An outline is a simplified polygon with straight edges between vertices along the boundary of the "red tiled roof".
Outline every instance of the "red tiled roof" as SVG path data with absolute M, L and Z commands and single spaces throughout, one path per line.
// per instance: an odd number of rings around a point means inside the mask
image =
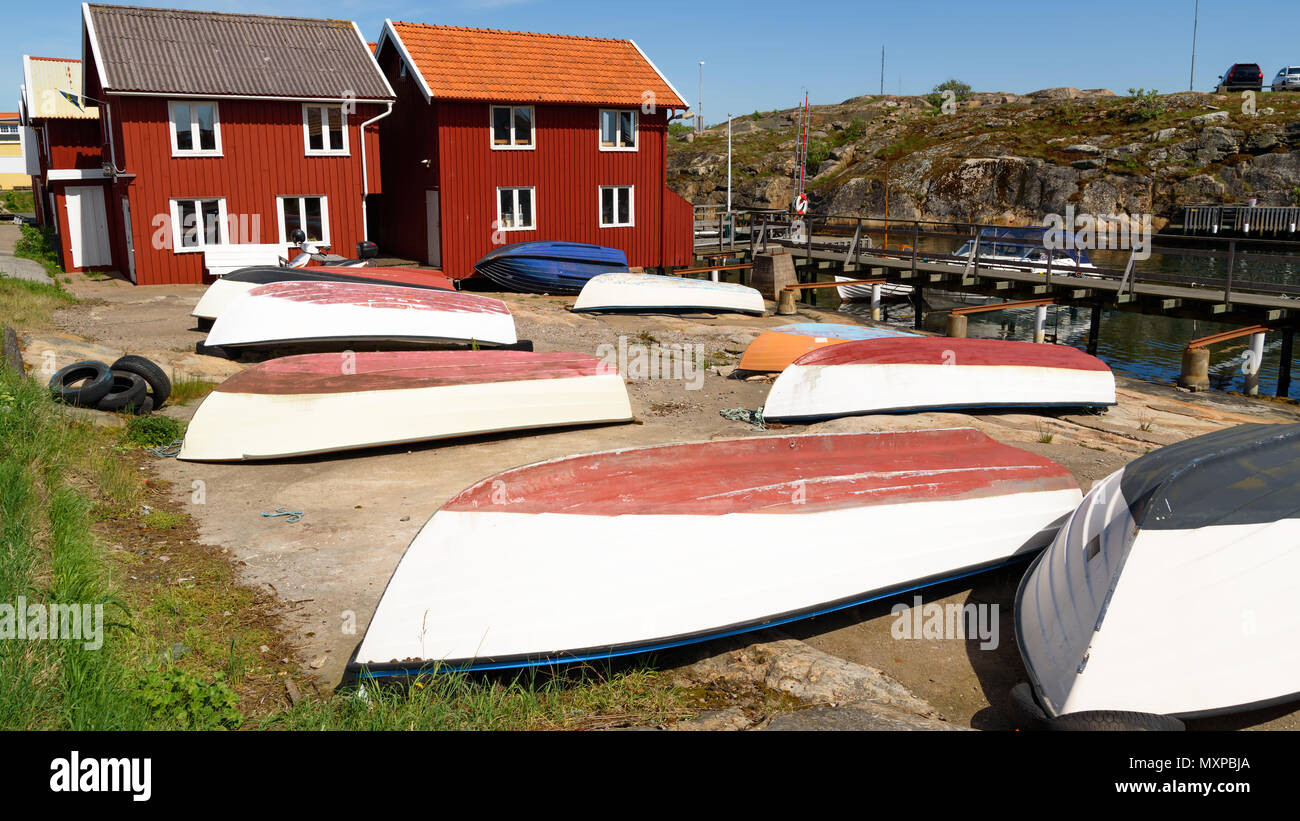
M 653 93 L 656 106 L 685 109 L 687 105 L 633 41 L 395 22 L 391 24 L 434 97 L 444 99 L 630 105 L 640 106 L 649 100 L 645 92 Z

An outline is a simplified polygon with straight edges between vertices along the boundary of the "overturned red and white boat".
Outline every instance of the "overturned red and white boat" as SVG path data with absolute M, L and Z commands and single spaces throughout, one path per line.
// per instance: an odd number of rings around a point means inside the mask
M 1049 720 L 1111 710 L 1109 727 L 1151 727 L 1138 713 L 1186 718 L 1251 709 L 1300 698 L 1300 492 L 1300 424 L 1248 424 L 1219 431 L 1155 450 L 1097 483 L 1024 577 L 1016 599 L 1016 638 L 1032 683 L 1034 698 Z
M 290 281 L 261 285 L 231 300 L 214 323 L 205 344 L 216 348 L 261 347 L 292 344 L 372 342 L 379 343 L 459 343 L 476 342 L 505 345 L 518 342 L 513 319 L 504 301 L 472 294 L 360 283 L 312 281 Z
M 851 415 L 927 410 L 957 410 L 1007 408 L 1097 407 L 1116 404 L 1114 377 L 1107 365 L 1098 358 L 1066 346 L 997 340 L 917 336 L 848 342 L 815 350 L 795 360 L 774 382 L 763 409 L 764 419 L 787 421 L 815 420 Z
M 306 354 L 259 363 L 225 381 L 203 400 L 190 423 L 178 458 L 199 461 L 226 461 L 280 458 L 486 433 L 548 427 L 631 421 L 632 414 L 623 378 L 603 361 L 583 354 L 488 350 L 480 351 L 414 351 Z
M 848 607 L 901 590 L 969 574 L 1042 548 L 1082 496 L 1070 473 L 1051 460 L 996 442 L 972 429 L 764 437 L 630 449 L 568 457 L 510 470 L 483 480 L 450 500 L 428 521 L 398 565 L 350 665 L 351 672 L 372 676 L 407 674 L 430 669 L 485 669 L 595 659 L 672 647 L 754 630 Z
M 455 287 L 451 280 L 440 273 L 409 268 L 369 267 L 352 268 L 323 266 L 303 268 L 277 267 L 266 266 L 245 268 L 220 277 L 207 288 L 190 315 L 202 320 L 215 320 L 232 299 L 261 285 L 289 281 L 316 281 L 351 282 L 453 291 Z

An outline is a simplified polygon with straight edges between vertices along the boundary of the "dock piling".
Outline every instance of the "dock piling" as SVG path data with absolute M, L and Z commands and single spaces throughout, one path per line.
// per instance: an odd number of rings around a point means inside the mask
M 946 335 L 952 338 L 965 338 L 967 335 L 967 317 L 962 314 L 950 313 L 947 318 Z
M 1182 356 L 1181 372 L 1177 381 L 1178 385 L 1193 391 L 1207 390 L 1210 386 L 1208 373 L 1210 349 L 1202 347 L 1184 349 Z

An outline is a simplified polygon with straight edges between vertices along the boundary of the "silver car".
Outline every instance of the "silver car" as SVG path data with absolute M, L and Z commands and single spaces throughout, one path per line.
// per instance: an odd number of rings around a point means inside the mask
M 1277 91 L 1300 90 L 1300 66 L 1289 66 L 1281 68 L 1272 82 L 1272 90 Z

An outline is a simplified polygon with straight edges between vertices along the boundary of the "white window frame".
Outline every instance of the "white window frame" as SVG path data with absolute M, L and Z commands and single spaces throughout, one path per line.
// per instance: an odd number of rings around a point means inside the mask
M 635 187 L 631 185 L 598 186 L 598 222 L 600 228 L 622 228 L 635 226 Z M 604 222 L 603 205 L 603 198 L 605 190 L 612 190 L 617 191 L 623 189 L 628 189 L 628 208 L 627 221 L 608 223 Z M 618 203 L 617 194 L 615 194 L 614 205 L 617 219 Z
M 339 104 L 330 104 L 311 103 L 303 105 L 303 129 L 304 149 L 306 156 L 350 156 L 348 117 L 343 105 Z M 337 109 L 341 118 L 342 128 L 342 147 L 337 149 L 327 147 L 319 149 L 313 149 L 310 145 L 309 111 L 314 109 L 321 112 L 322 122 L 322 144 L 327 145 L 329 138 L 328 118 L 326 112 Z
M 0 129 L 3 129 L 2 133 L 6 135 L 12 135 L 11 139 L 0 138 L 0 143 L 20 143 L 20 126 L 16 123 L 0 123 Z
M 197 236 L 200 244 L 191 247 L 183 246 L 182 237 L 184 228 L 180 213 L 180 206 L 182 202 L 191 204 L 214 200 L 218 202 L 219 238 L 217 245 L 224 246 L 230 244 L 228 232 L 228 215 L 225 197 L 182 197 L 169 199 L 172 236 L 172 251 L 177 254 L 202 252 L 213 246 L 206 245 L 206 232 L 200 231 Z M 201 213 L 201 208 L 197 208 L 195 213 Z
M 488 129 L 489 143 L 492 150 L 522 150 L 526 151 L 535 150 L 537 145 L 537 134 L 538 130 L 535 107 L 530 105 L 489 105 Z M 531 126 L 531 143 L 524 145 L 514 145 L 515 133 L 515 126 L 514 109 L 528 108 Z M 510 143 L 505 145 L 499 145 L 495 143 L 494 112 L 499 109 L 507 109 L 510 113 L 509 119 L 510 125 Z
M 315 194 L 306 194 L 304 195 L 281 195 L 276 197 L 277 221 L 280 244 L 285 245 L 291 244 L 286 228 L 284 204 L 286 200 L 297 200 L 300 215 L 305 213 L 305 200 L 311 198 L 319 199 L 321 203 L 322 237 L 316 244 L 322 247 L 330 247 L 330 225 L 328 199 L 327 195 Z
M 637 152 L 639 147 L 639 112 L 634 109 L 599 109 L 597 121 L 597 142 L 599 150 L 603 152 Z M 603 141 L 603 118 L 608 111 L 617 115 L 632 113 L 632 146 L 604 146 Z M 621 117 L 616 116 L 616 136 L 620 129 Z
M 179 99 L 168 101 L 168 129 L 173 157 L 222 157 L 221 119 L 218 100 L 189 100 Z M 213 123 L 215 142 L 215 149 L 195 149 L 183 150 L 179 148 L 173 112 L 176 105 L 188 105 L 191 110 L 191 138 L 194 145 L 199 145 L 198 130 L 198 120 L 195 106 L 210 104 L 213 108 Z
M 496 214 L 496 229 L 503 231 L 537 231 L 538 217 L 538 203 L 536 190 L 535 186 L 500 186 L 495 189 L 494 195 Z M 532 207 L 532 223 L 525 227 L 516 226 L 512 227 L 506 227 L 502 219 L 500 195 L 502 191 L 514 191 L 513 202 L 515 212 L 518 213 L 519 206 L 518 191 L 529 190 Z

